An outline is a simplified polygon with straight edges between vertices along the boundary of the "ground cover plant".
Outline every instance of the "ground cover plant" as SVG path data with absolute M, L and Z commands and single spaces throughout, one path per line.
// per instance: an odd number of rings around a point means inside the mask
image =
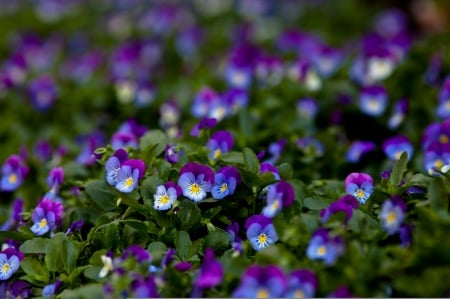
M 198 0 L 188 1 L 82 0 L 0 1 L 0 142 L 0 227 L 0 298 L 295 297 L 446 297 L 450 295 L 449 181 L 450 155 L 450 73 L 448 5 L 445 1 L 414 1 L 392 2 L 305 0 Z

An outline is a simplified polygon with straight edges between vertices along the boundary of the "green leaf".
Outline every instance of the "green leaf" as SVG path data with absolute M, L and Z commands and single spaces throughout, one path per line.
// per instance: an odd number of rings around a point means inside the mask
M 45 263 L 49 271 L 54 272 L 58 272 L 64 269 L 66 273 L 70 273 L 75 267 L 79 252 L 78 247 L 75 242 L 67 238 L 66 234 L 61 232 L 54 235 L 52 239 L 50 239 L 49 243 L 46 248 L 45 255 Z
M 408 161 L 408 155 L 406 151 L 404 151 L 401 155 L 398 161 L 395 163 L 390 176 L 390 180 L 391 184 L 395 187 L 399 186 L 402 180 L 404 173 L 406 170 L 407 165 Z
M 244 164 L 249 171 L 254 174 L 259 174 L 259 172 L 260 166 L 259 161 L 255 153 L 249 148 L 244 148 L 243 151 Z
M 242 153 L 241 152 L 233 151 L 229 151 L 231 152 L 223 153 L 223 154 L 219 156 L 218 161 L 226 162 L 224 163 L 226 164 L 244 164 L 244 158 Z
M 199 224 L 201 220 L 201 213 L 200 209 L 197 204 L 189 200 L 183 200 L 180 205 L 178 213 L 176 214 L 180 221 L 182 225 L 183 229 L 189 229 Z
M 432 208 L 437 211 L 442 211 L 447 212 L 448 210 L 448 206 L 449 202 L 448 193 L 446 187 L 449 184 L 445 182 L 443 178 L 438 176 L 433 179 L 430 184 L 428 192 L 428 195 L 430 202 Z
M 90 200 L 99 208 L 106 211 L 111 211 L 116 209 L 116 193 L 108 183 L 104 180 L 93 180 L 86 184 L 86 192 Z
M 185 260 L 189 258 L 189 254 L 190 248 L 192 244 L 189 234 L 185 231 L 177 231 L 175 235 L 175 240 L 174 240 L 176 251 L 179 257 L 183 260 Z
M 230 237 L 227 232 L 221 229 L 216 229 L 208 234 L 205 238 L 205 248 L 210 248 L 208 247 L 218 250 L 223 250 L 230 246 Z
M 316 197 L 308 197 L 304 199 L 304 206 L 312 210 L 319 210 L 328 207 L 330 203 L 326 200 L 324 198 Z
M 167 247 L 164 243 L 157 241 L 150 243 L 147 248 L 152 258 L 152 260 L 156 260 L 157 261 L 161 260 L 163 257 L 167 252 Z
M 0 242 L 3 243 L 7 240 L 10 239 L 22 242 L 30 239 L 31 238 L 35 237 L 35 235 L 28 229 L 30 228 L 25 228 L 28 230 L 26 231 L 17 231 L 19 232 L 13 231 L 0 231 Z
M 61 299 L 80 299 L 99 298 L 97 299 L 105 298 L 103 290 L 103 285 L 101 284 L 88 284 L 73 290 L 66 289 L 59 295 Z
M 150 130 L 141 137 L 140 142 L 140 147 L 141 151 L 152 158 L 156 157 L 161 154 L 164 150 L 168 142 L 167 136 L 160 130 Z
M 51 239 L 37 238 L 33 238 L 35 239 L 28 240 L 23 243 L 20 247 L 19 250 L 25 254 L 40 253 L 40 254 L 45 253 L 46 249 L 47 246 L 50 240 Z
M 69 239 L 65 239 L 62 243 L 61 252 L 61 258 L 63 266 L 66 272 L 67 273 L 71 273 L 75 268 L 79 253 L 79 249 L 76 243 L 73 241 Z
M 293 170 L 292 166 L 288 163 L 282 163 L 276 168 L 279 170 L 279 174 L 282 180 L 288 180 L 292 178 L 293 176 Z
M 41 282 L 42 287 L 43 286 L 49 283 L 49 272 L 37 259 L 30 257 L 26 257 L 21 261 L 20 266 L 25 273 L 31 278 L 35 281 Z

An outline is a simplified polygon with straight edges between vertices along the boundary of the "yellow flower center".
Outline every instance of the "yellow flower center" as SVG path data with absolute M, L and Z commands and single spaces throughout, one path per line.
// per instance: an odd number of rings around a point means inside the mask
M 299 289 L 295 291 L 294 294 L 294 298 L 305 298 L 305 295 L 303 291 Z
M 13 184 L 17 182 L 18 178 L 16 174 L 14 173 L 10 175 L 8 179 L 9 183 Z
M 317 254 L 320 256 L 322 256 L 326 254 L 327 250 L 325 246 L 320 246 L 317 250 Z
M 435 161 L 434 166 L 439 169 L 443 167 L 441 166 L 444 166 L 444 162 L 440 159 L 439 159 Z
M 4 273 L 9 272 L 7 271 L 11 268 L 10 267 L 9 263 L 5 263 L 5 265 L 4 263 L 1 269 L 2 272 Z
M 364 196 L 364 191 L 362 189 L 358 189 L 356 192 L 356 197 L 361 198 L 365 197 Z
M 162 195 L 164 196 L 161 196 L 160 200 L 161 204 L 165 204 L 164 205 L 168 203 L 170 199 L 169 198 L 167 195 Z
M 225 183 L 223 183 L 220 188 L 220 192 L 225 192 L 228 188 L 227 184 Z
M 131 187 L 134 183 L 134 182 L 133 178 L 129 177 L 131 178 L 127 178 L 125 181 L 125 186 L 127 187 Z
M 439 142 L 441 143 L 445 143 L 443 144 L 448 143 L 449 143 L 450 140 L 449 139 L 447 135 L 445 134 L 441 134 L 439 137 Z
M 393 212 L 389 212 L 387 215 L 386 220 L 388 224 L 392 224 L 396 219 L 396 214 Z
M 378 110 L 380 106 L 380 103 L 378 99 L 374 98 L 368 101 L 368 106 L 370 110 Z
M 266 288 L 262 288 L 258 289 L 258 290 L 256 294 L 256 298 L 269 298 L 269 293 Z
M 258 235 L 257 239 L 259 244 L 264 245 L 266 244 L 268 240 L 268 236 L 266 234 L 262 233 L 259 235 Z
M 220 149 L 216 149 L 214 152 L 213 156 L 214 158 L 218 158 L 222 153 Z
M 192 184 L 189 188 L 189 192 L 192 194 L 199 194 L 201 190 L 200 186 L 196 183 Z
M 39 223 L 39 227 L 41 228 L 45 228 L 46 227 L 48 223 L 46 218 L 43 218 Z
M 450 110 L 450 99 L 448 99 L 445 103 L 445 108 L 448 110 Z
M 276 200 L 271 204 L 273 205 L 271 205 L 274 210 L 278 209 L 278 208 L 280 205 L 280 203 L 278 199 Z

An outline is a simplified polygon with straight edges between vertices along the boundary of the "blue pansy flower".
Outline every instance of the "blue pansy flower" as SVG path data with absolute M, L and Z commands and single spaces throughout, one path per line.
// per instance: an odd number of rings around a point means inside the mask
M 211 191 L 212 197 L 218 200 L 222 199 L 227 196 L 234 194 L 237 184 L 240 184 L 241 177 L 238 171 L 235 167 L 231 166 L 225 166 L 218 171 L 215 175 L 215 179 Z
M 363 87 L 360 94 L 359 103 L 360 108 L 362 112 L 368 115 L 373 116 L 380 116 L 385 110 L 387 106 L 388 98 L 386 90 L 383 86 L 375 85 L 373 86 L 369 86 Z
M 246 233 L 248 239 L 255 250 L 258 251 L 278 241 L 278 236 L 276 232 L 271 218 L 266 217 L 262 215 L 254 215 L 249 217 L 245 223 Z
M 332 237 L 328 230 L 324 228 L 319 228 L 313 235 L 308 245 L 306 253 L 309 259 L 316 260 L 323 260 L 326 265 L 333 265 L 339 256 L 343 254 L 344 250 L 344 245 L 342 239 L 338 236 Z
M 218 158 L 222 154 L 228 152 L 233 147 L 234 141 L 233 135 L 229 132 L 225 130 L 221 131 L 218 131 L 213 134 L 208 141 L 206 145 L 206 147 L 209 151 L 208 155 L 210 159 L 214 159 Z
M 166 185 L 160 185 L 158 186 L 155 194 L 154 195 L 154 201 L 153 208 L 157 210 L 166 210 L 170 209 L 182 192 L 179 186 L 175 185 L 174 183 L 170 181 L 170 182 L 166 183 Z
M 180 173 L 181 174 L 178 181 L 178 184 L 181 188 L 184 196 L 195 202 L 198 202 L 206 198 L 207 192 L 209 192 L 214 181 L 214 173 L 208 166 L 202 165 L 194 162 L 190 162 L 181 168 Z
M 24 258 L 23 253 L 13 248 L 8 248 L 0 252 L 0 280 L 7 280 L 19 269 L 20 263 L 20 261 Z
M 115 186 L 118 182 L 118 180 L 117 176 L 120 168 L 123 162 L 124 163 L 127 159 L 128 161 L 128 153 L 123 148 L 119 148 L 119 149 L 115 151 L 114 155 L 109 158 L 108 159 L 105 164 L 106 175 L 106 179 L 109 185 Z
M 120 191 L 126 193 L 132 192 L 136 187 L 138 182 L 139 174 L 139 170 L 137 169 L 133 169 L 129 166 L 124 166 L 119 169 L 119 170 L 117 174 L 117 184 L 114 186 Z
M 401 198 L 397 196 L 393 196 L 392 198 L 385 201 L 382 206 L 380 216 L 381 222 L 384 229 L 386 231 L 391 235 L 397 233 L 400 229 L 406 216 L 406 205 Z
M 361 204 L 364 204 L 373 192 L 374 191 L 373 180 L 371 176 L 367 174 L 363 173 L 351 173 L 346 177 L 345 182 L 345 187 L 347 194 L 353 195 Z
M 233 291 L 232 296 L 234 298 L 281 298 L 285 291 L 288 283 L 286 276 L 278 266 L 274 265 L 263 266 L 257 265 L 250 265 L 243 275 L 237 288 Z

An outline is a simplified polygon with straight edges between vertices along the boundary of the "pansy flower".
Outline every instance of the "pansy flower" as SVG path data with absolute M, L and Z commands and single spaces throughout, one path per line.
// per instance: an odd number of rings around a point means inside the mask
M 158 186 L 155 194 L 154 195 L 154 201 L 153 208 L 157 210 L 166 210 L 170 209 L 177 199 L 182 193 L 182 191 L 180 187 L 171 181 L 169 181 L 164 185 L 160 185 Z
M 23 163 L 22 158 L 18 155 L 14 154 L 10 156 L 5 162 L 2 167 L 2 176 L 0 182 L 0 189 L 3 191 L 13 191 L 17 189 L 22 183 L 24 179 L 27 175 L 30 169 Z
M 141 263 L 146 262 L 150 262 L 151 260 L 151 256 L 149 252 L 144 248 L 141 246 L 136 244 L 132 244 L 127 247 L 123 252 L 121 258 L 122 261 L 124 261 L 130 257 L 133 257 L 137 262 Z
M 111 251 L 109 251 L 100 257 L 103 264 L 103 266 L 100 271 L 98 275 L 98 278 L 104 278 L 110 272 L 114 270 L 113 257 L 113 255 Z
M 22 224 L 24 220 L 23 216 L 20 214 L 23 212 L 23 208 L 24 202 L 21 198 L 18 198 L 13 201 L 12 205 L 12 209 L 10 217 L 4 224 L 0 226 L 0 231 L 6 231 L 10 230 L 14 227 L 16 227 Z
M 274 265 L 263 266 L 257 265 L 250 265 L 244 273 L 238 286 L 232 293 L 232 298 L 282 298 L 288 284 L 288 280 L 286 276 L 278 266 Z
M 258 251 L 278 241 L 278 236 L 276 232 L 273 224 L 272 219 L 262 215 L 253 215 L 248 218 L 245 223 L 246 235 L 252 246 L 256 251 Z
M 181 188 L 184 196 L 195 202 L 198 202 L 206 198 L 207 192 L 209 192 L 214 181 L 214 174 L 212 170 L 207 166 L 197 163 L 193 162 L 189 162 L 180 169 L 180 176 L 178 182 L 178 184 Z
M 262 213 L 265 217 L 272 218 L 281 211 L 282 208 L 290 206 L 293 202 L 295 198 L 295 194 L 292 185 L 285 181 L 280 181 L 274 184 L 269 188 L 266 199 L 266 205 L 263 209 Z
M 155 279 L 156 278 L 152 275 L 148 275 L 147 277 L 142 277 L 141 275 L 135 274 L 135 278 L 131 284 L 131 289 L 132 289 L 134 293 L 131 297 L 140 298 L 158 298 L 160 297 Z
M 45 285 L 42 290 L 42 296 L 45 298 L 51 298 L 57 294 L 58 290 L 63 283 L 61 280 L 57 280 L 55 283 L 51 284 Z
M 241 254 L 243 250 L 242 245 L 242 240 L 239 236 L 239 226 L 238 222 L 234 221 L 227 227 L 227 229 L 226 230 L 230 237 L 231 245 L 236 255 L 237 255 Z
M 229 151 L 233 147 L 234 143 L 234 138 L 232 134 L 228 131 L 224 130 L 220 131 L 218 131 L 213 134 L 208 141 L 206 145 L 206 147 L 209 151 L 209 155 L 208 155 L 210 159 L 216 159 L 221 156 L 220 155 Z
M 136 159 L 131 159 L 124 162 L 120 168 L 117 173 L 117 183 L 114 187 L 121 192 L 128 193 L 133 191 L 137 187 L 138 181 L 144 177 L 146 168 L 145 164 L 142 160 Z
M 122 148 L 118 148 L 115 152 L 105 163 L 106 177 L 107 182 L 111 185 L 114 186 L 118 183 L 118 180 L 117 175 L 120 168 L 123 163 L 127 160 L 128 160 L 128 155 L 127 151 Z
M 299 269 L 291 272 L 288 277 L 288 285 L 286 291 L 282 297 L 291 298 L 314 298 L 317 288 L 318 280 L 315 274 L 311 271 L 307 269 Z
M 218 200 L 222 199 L 227 196 L 234 194 L 236 187 L 241 181 L 241 177 L 239 172 L 236 167 L 230 166 L 225 166 L 216 172 L 214 178 L 214 182 L 211 188 L 211 193 L 212 197 Z
M 208 87 L 203 87 L 195 96 L 194 101 L 192 104 L 191 108 L 191 112 L 194 117 L 201 118 L 207 117 L 210 111 L 211 107 L 214 102 L 219 101 L 219 97 L 220 97 L 212 88 Z
M 236 113 L 239 109 L 247 106 L 248 104 L 249 98 L 249 94 L 247 90 L 238 88 L 230 88 L 221 94 L 221 96 L 223 100 L 229 108 L 231 111 L 231 113 Z
M 51 77 L 47 75 L 42 75 L 34 79 L 30 83 L 28 91 L 30 95 L 31 102 L 34 108 L 38 111 L 46 111 L 52 107 L 57 98 L 58 91 L 56 85 Z
M 197 124 L 191 129 L 190 134 L 191 136 L 198 137 L 203 130 L 205 129 L 209 129 L 213 128 L 217 125 L 217 121 L 215 118 L 211 118 L 207 117 L 205 118 L 204 118 Z
M 353 196 L 363 205 L 374 191 L 373 180 L 371 176 L 365 173 L 354 173 L 349 174 L 346 178 L 344 184 L 345 182 L 345 188 L 347 193 Z
M 364 154 L 371 151 L 375 149 L 376 146 L 374 142 L 370 141 L 367 141 L 357 140 L 353 142 L 352 142 L 347 150 L 346 154 L 346 158 L 348 162 L 355 163 L 359 161 Z
M 55 167 L 51 169 L 47 178 L 47 186 L 51 189 L 46 193 L 45 197 L 53 199 L 56 199 L 59 188 L 59 187 L 62 183 L 64 179 L 64 169 L 61 167 Z
M 254 74 L 256 79 L 261 83 L 266 85 L 273 86 L 277 85 L 281 80 L 283 76 L 284 72 L 284 67 L 282 62 L 280 58 L 272 55 L 262 55 L 257 57 L 255 62 L 254 69 Z
M 303 151 L 304 154 L 308 156 L 319 157 L 323 156 L 325 150 L 324 145 L 322 142 L 315 138 L 311 136 L 307 136 L 302 138 L 298 138 L 295 143 L 297 148 Z
M 271 156 L 268 158 L 266 162 L 268 162 L 272 164 L 274 164 L 278 161 L 281 156 L 282 151 L 287 142 L 286 139 L 283 138 L 279 140 L 270 144 L 268 148 L 268 151 Z
M 181 110 L 179 105 L 178 102 L 172 99 L 169 99 L 160 106 L 159 111 L 160 116 L 159 123 L 161 127 L 165 128 L 170 127 L 175 125 L 179 122 L 181 114 Z
M 164 151 L 164 156 L 166 161 L 172 164 L 174 164 L 178 163 L 180 154 L 182 153 L 180 149 L 175 145 L 167 144 Z
M 198 275 L 194 283 L 193 297 L 201 297 L 203 289 L 212 288 L 218 285 L 222 282 L 224 275 L 224 271 L 222 265 L 215 257 L 214 250 L 211 248 L 207 248 L 204 254 L 204 258 Z
M 112 135 L 111 140 L 111 144 L 112 148 L 116 149 L 129 147 L 134 149 L 138 148 L 139 143 L 138 139 L 133 133 L 129 132 L 117 132 Z
M 327 295 L 327 298 L 352 298 L 353 296 L 353 295 L 346 286 L 342 285 L 340 286 L 339 286 L 331 293 Z
M 81 218 L 80 220 L 73 221 L 69 227 L 66 232 L 66 235 L 69 235 L 81 229 L 81 228 L 84 224 L 84 222 Z
M 268 172 L 272 173 L 274 176 L 275 180 L 280 180 L 280 177 L 278 169 L 272 164 L 268 162 L 264 162 L 260 164 L 260 174 L 262 174 Z
M 235 64 L 229 63 L 226 68 L 224 74 L 225 80 L 229 86 L 233 87 L 234 88 L 240 88 L 245 89 L 249 87 L 251 83 L 252 79 L 252 70 L 250 67 L 246 66 L 240 66 Z
M 0 280 L 8 280 L 19 268 L 21 260 L 23 260 L 24 256 L 24 254 L 18 250 L 17 250 L 13 248 L 8 248 L 6 249 L 1 251 L 0 254 Z
M 325 264 L 329 266 L 334 264 L 338 257 L 342 255 L 344 251 L 344 243 L 340 236 L 332 236 L 328 230 L 324 228 L 320 228 L 315 231 L 311 238 L 307 248 L 307 252 L 306 253 L 309 259 L 316 260 L 323 260 Z
M 298 115 L 301 117 L 309 120 L 314 119 L 318 112 L 318 104 L 316 100 L 311 98 L 303 98 L 299 100 L 298 99 L 296 107 Z
M 388 101 L 388 97 L 386 89 L 382 86 L 378 85 L 368 86 L 362 88 L 359 97 L 359 106 L 362 112 L 368 115 L 373 116 L 380 116 L 385 110 L 387 106 Z
M 406 116 L 406 114 L 408 110 L 408 101 L 406 98 L 402 98 L 404 99 L 401 99 L 395 103 L 393 108 L 393 112 L 388 121 L 388 127 L 392 130 L 397 128 L 404 120 Z
M 343 59 L 343 55 L 341 51 L 335 48 L 325 45 L 318 45 L 317 49 L 312 54 L 312 62 L 315 68 L 318 72 L 321 77 L 327 78 L 334 74 L 341 64 Z
M 353 212 L 354 209 L 357 208 L 358 204 L 354 196 L 350 195 L 345 195 L 341 197 L 336 201 L 332 203 L 326 208 L 321 210 L 320 214 L 322 223 L 324 223 L 334 214 L 339 213 L 343 213 L 345 216 L 344 222 L 347 223 L 351 219 Z
M 296 81 L 300 81 L 308 91 L 315 91 L 319 90 L 322 86 L 322 80 L 315 68 L 315 66 L 309 61 L 304 58 L 300 58 L 295 62 L 290 66 L 289 66 L 287 71 L 288 75 L 292 80 Z
M 448 119 L 450 116 L 450 76 L 448 76 L 444 81 L 443 86 L 442 86 L 438 96 L 438 105 L 436 109 L 436 114 L 439 118 L 444 119 Z
M 424 159 L 425 169 L 430 175 L 434 175 L 438 172 L 436 171 L 447 172 L 450 165 L 450 143 L 443 143 L 435 142 L 430 144 L 425 151 L 424 155 Z
M 384 229 L 386 231 L 391 235 L 397 233 L 402 225 L 406 215 L 406 205 L 402 199 L 398 196 L 394 196 L 384 202 L 381 209 L 380 216 L 381 222 Z
M 414 149 L 409 139 L 405 136 L 401 135 L 397 135 L 389 138 L 384 141 L 382 146 L 383 150 L 386 155 L 390 160 L 397 161 L 400 157 L 403 152 L 407 152 L 408 160 L 411 160 L 414 150 Z
M 33 223 L 31 231 L 37 235 L 42 235 L 48 232 L 53 232 L 56 227 L 61 225 L 62 219 L 63 209 L 63 205 L 59 202 L 50 199 L 44 198 L 38 204 L 34 210 L 31 216 Z
M 95 163 L 97 159 L 96 155 L 94 153 L 95 150 L 100 147 L 105 145 L 105 137 L 103 133 L 97 131 L 87 135 L 80 136 L 77 138 L 77 142 L 81 148 L 80 152 L 75 161 L 83 165 L 91 165 Z
M 407 247 L 411 244 L 412 240 L 412 229 L 411 225 L 405 224 L 404 224 L 400 227 L 399 232 L 399 234 L 401 242 L 401 246 L 403 247 Z

